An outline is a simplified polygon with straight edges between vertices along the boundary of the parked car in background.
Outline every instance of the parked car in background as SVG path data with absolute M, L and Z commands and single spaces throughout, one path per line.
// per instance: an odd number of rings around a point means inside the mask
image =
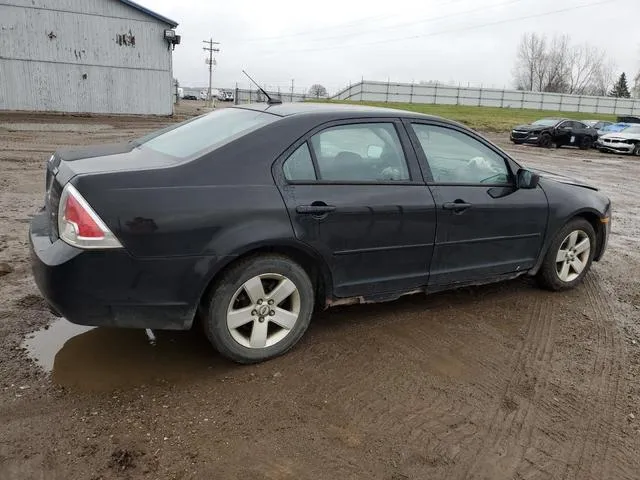
M 640 116 L 628 115 L 624 116 L 618 116 L 617 121 L 621 123 L 640 124 Z
M 598 131 L 599 136 L 609 133 L 612 133 L 619 132 L 630 126 L 632 126 L 635 124 L 623 122 L 618 122 L 604 127 Z
M 157 329 L 190 329 L 197 314 L 207 337 L 222 355 L 242 363 L 260 362 L 286 352 L 302 337 L 315 310 L 333 305 L 394 300 L 409 293 L 424 293 L 532 275 L 547 289 L 562 290 L 576 286 L 605 251 L 610 231 L 610 201 L 594 187 L 573 179 L 525 168 L 498 147 L 461 124 L 408 111 L 345 105 L 293 103 L 224 108 L 151 134 L 129 143 L 58 150 L 47 162 L 45 207 L 31 220 L 30 235 L 33 272 L 38 287 L 55 311 L 78 324 Z
M 581 122 L 598 131 L 613 124 L 613 122 L 598 120 L 584 120 Z
M 198 97 L 196 95 L 192 94 L 185 94 L 183 98 L 185 100 L 198 100 Z
M 234 101 L 234 94 L 231 90 L 221 89 L 220 88 L 217 95 L 217 99 L 220 101 Z
M 562 146 L 574 146 L 583 149 L 588 149 L 594 144 L 598 137 L 596 130 L 579 121 L 561 118 L 545 118 L 526 125 L 519 125 L 512 130 L 510 137 L 511 141 L 516 144 L 533 144 L 548 148 L 554 145 L 558 148 Z
M 603 135 L 597 141 L 596 146 L 600 151 L 618 153 L 632 154 L 640 157 L 640 125 L 636 124 L 625 128 L 620 131 Z
M 199 94 L 199 99 L 202 100 L 207 100 L 208 98 L 208 91 L 206 90 L 201 90 Z

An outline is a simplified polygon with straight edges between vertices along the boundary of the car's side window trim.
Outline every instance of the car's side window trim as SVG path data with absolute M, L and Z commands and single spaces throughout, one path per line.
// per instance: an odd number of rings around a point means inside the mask
M 308 150 L 310 154 L 314 170 L 315 178 L 312 182 L 318 182 L 321 177 L 319 168 L 314 150 L 309 137 L 300 145 L 306 144 Z M 293 181 L 287 180 L 291 183 Z
M 272 169 L 275 178 L 281 183 L 287 185 L 394 185 L 398 186 L 405 185 L 424 185 L 425 183 L 422 177 L 420 163 L 414 150 L 408 134 L 399 117 L 367 117 L 363 118 L 352 118 L 329 121 L 315 127 L 293 143 L 274 163 Z M 366 181 L 350 180 L 346 181 L 340 180 L 322 180 L 320 174 L 315 151 L 310 140 L 315 135 L 330 128 L 341 126 L 366 123 L 384 123 L 391 124 L 395 129 L 405 159 L 409 179 L 396 181 L 392 180 L 378 180 Z M 304 143 L 307 143 L 313 162 L 317 180 L 288 180 L 284 174 L 283 167 L 285 160 Z
M 513 167 L 517 164 L 507 155 L 473 132 L 466 131 L 453 125 L 442 123 L 435 121 L 426 121 L 419 119 L 408 118 L 403 122 L 407 130 L 410 134 L 410 138 L 420 162 L 420 167 L 423 168 L 426 183 L 431 186 L 445 185 L 448 186 L 468 186 L 491 187 L 512 187 L 516 185 Z M 509 178 L 508 183 L 476 183 L 454 182 L 441 182 L 435 181 L 429 165 L 428 158 L 413 128 L 414 124 L 448 129 L 465 135 L 475 140 L 490 150 L 504 162 Z

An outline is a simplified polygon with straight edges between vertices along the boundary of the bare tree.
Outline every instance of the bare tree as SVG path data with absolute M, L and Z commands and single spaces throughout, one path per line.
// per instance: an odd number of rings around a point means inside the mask
M 632 88 L 632 95 L 636 98 L 640 98 L 640 72 L 635 76 L 634 81 L 634 85 Z
M 543 64 L 543 59 L 546 53 L 546 38 L 535 33 L 525 33 L 522 38 L 518 47 L 516 65 L 514 69 L 514 75 L 517 89 L 532 91 L 538 86 L 540 77 L 545 75 L 541 71 Z
M 600 92 L 601 95 L 606 92 L 612 80 L 613 67 L 605 63 L 605 51 L 589 45 L 572 46 L 569 35 L 554 36 L 549 42 L 544 35 L 533 33 L 525 33 L 522 38 L 518 48 L 514 76 L 516 87 L 520 89 L 535 91 L 581 94 Z
M 324 97 L 327 95 L 327 91 L 325 87 L 323 85 L 319 84 L 315 84 L 310 87 L 309 91 L 309 95 L 317 98 Z

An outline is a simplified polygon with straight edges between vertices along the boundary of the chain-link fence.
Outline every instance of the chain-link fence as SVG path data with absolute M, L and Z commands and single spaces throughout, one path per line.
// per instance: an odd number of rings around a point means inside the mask
M 258 103 L 267 101 L 267 99 L 261 91 L 258 90 L 235 88 L 235 103 L 237 104 Z M 291 92 L 273 91 L 267 91 L 267 92 L 271 98 L 280 100 L 283 102 L 298 102 L 315 99 L 318 97 L 311 96 L 305 93 Z

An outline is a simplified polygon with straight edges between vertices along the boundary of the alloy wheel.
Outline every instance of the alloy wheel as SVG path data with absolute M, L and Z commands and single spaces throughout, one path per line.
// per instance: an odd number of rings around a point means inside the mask
M 243 347 L 256 349 L 270 347 L 280 342 L 291 332 L 299 318 L 301 303 L 300 294 L 295 284 L 288 278 L 282 275 L 274 273 L 266 273 L 250 278 L 233 295 L 227 311 L 227 327 L 233 339 Z
M 588 234 L 581 230 L 575 230 L 565 237 L 556 255 L 556 271 L 559 279 L 565 282 L 570 282 L 576 279 L 583 271 L 586 267 L 588 262 L 591 248 L 591 244 Z

